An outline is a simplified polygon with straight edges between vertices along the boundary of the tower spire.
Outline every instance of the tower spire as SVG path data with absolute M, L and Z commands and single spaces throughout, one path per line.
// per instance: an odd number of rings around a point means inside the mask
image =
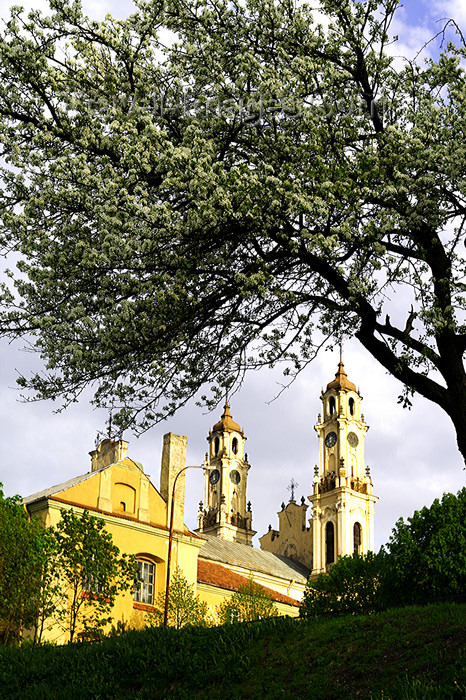
M 291 493 L 290 502 L 294 502 L 294 494 L 295 488 L 299 485 L 292 477 L 289 485 L 287 488 Z
M 327 392 L 329 389 L 348 391 L 357 391 L 355 384 L 349 380 L 345 371 L 343 362 L 342 357 L 342 341 L 340 341 L 340 358 L 337 371 L 335 375 L 335 379 L 327 384 Z

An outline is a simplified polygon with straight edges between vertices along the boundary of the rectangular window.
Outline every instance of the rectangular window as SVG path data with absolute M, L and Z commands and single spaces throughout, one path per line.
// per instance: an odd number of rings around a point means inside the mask
M 138 602 L 150 605 L 154 605 L 154 589 L 155 565 L 151 562 L 139 560 L 138 562 L 138 580 L 140 585 L 139 589 L 134 591 L 133 595 L 133 599 Z

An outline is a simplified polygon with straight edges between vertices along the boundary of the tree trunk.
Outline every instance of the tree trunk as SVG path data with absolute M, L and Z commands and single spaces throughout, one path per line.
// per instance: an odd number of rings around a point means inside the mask
M 455 429 L 458 448 L 466 465 L 466 388 L 461 391 L 457 389 L 455 390 L 450 390 L 451 403 L 452 403 L 451 409 L 447 412 L 453 423 Z

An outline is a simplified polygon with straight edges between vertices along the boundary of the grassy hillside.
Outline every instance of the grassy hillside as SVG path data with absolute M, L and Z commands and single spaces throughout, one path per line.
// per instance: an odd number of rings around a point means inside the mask
M 54 647 L 0 650 L 0 697 L 72 700 L 88 698 L 292 698 L 296 699 L 365 698 L 401 700 L 466 697 L 466 605 L 443 604 L 424 607 L 393 610 L 377 615 L 310 621 L 304 621 L 281 618 L 223 628 L 174 630 L 157 628 L 111 638 L 101 643 Z

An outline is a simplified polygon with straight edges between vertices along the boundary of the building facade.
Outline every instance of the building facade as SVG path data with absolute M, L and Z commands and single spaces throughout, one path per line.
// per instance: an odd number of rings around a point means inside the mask
M 141 464 L 127 457 L 128 442 L 105 440 L 91 453 L 91 471 L 28 497 L 23 501 L 31 517 L 40 517 L 47 527 L 56 525 L 60 521 L 62 509 L 73 509 L 78 515 L 85 510 L 104 521 L 106 529 L 121 552 L 134 555 L 139 563 L 140 590 L 118 596 L 113 612 L 115 623 L 119 621 L 129 627 L 138 628 L 145 626 L 148 616 L 153 612 L 158 593 L 165 588 L 170 514 L 168 502 L 161 493 L 170 491 L 175 476 L 186 459 L 186 438 L 169 433 L 164 437 L 160 489 L 156 488 L 145 473 Z M 180 564 L 188 581 L 196 585 L 198 554 L 204 541 L 183 524 L 184 493 L 179 492 L 174 515 L 174 532 L 172 552 L 172 570 Z M 47 622 L 43 640 L 59 643 L 68 641 L 65 631 L 53 622 L 53 618 Z

